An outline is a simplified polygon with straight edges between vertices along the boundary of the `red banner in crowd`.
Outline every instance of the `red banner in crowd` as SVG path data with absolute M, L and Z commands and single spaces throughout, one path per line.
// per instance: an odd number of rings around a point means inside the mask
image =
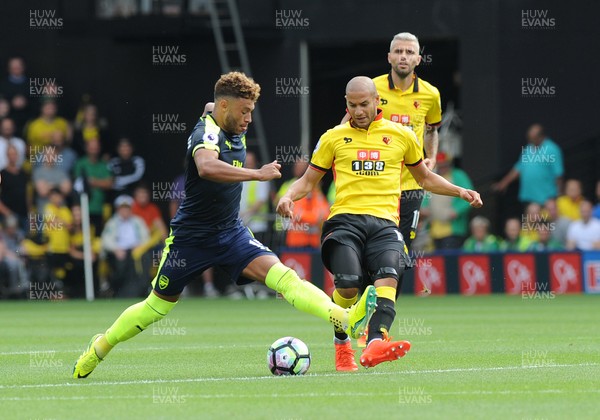
M 432 256 L 434 257 L 420 258 L 416 259 L 415 275 L 414 290 L 415 294 L 421 296 L 431 294 L 438 295 L 442 295 L 446 294 L 446 280 L 445 259 L 441 256 Z
M 488 255 L 463 255 L 458 258 L 459 280 L 459 286 L 461 294 L 467 295 L 484 294 L 490 294 L 491 292 L 490 259 Z
M 580 267 L 581 267 L 581 257 L 579 253 L 558 253 L 549 255 L 550 287 L 551 291 L 557 294 L 572 293 L 580 293 L 582 290 L 582 283 Z
M 523 292 L 536 290 L 536 282 L 535 259 L 534 254 L 506 254 L 503 259 L 504 275 L 504 289 L 507 294 L 520 294 Z
M 281 262 L 285 265 L 295 270 L 300 278 L 312 282 L 311 277 L 311 264 L 312 259 L 310 253 L 283 253 L 281 256 Z

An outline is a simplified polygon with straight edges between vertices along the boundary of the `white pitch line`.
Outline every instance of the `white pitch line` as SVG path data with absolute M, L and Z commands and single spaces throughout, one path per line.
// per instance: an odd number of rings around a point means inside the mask
M 477 390 L 469 391 L 455 391 L 427 392 L 424 388 L 417 393 L 407 394 L 405 395 L 441 396 L 506 395 L 541 394 L 565 394 L 563 393 L 595 394 L 600 393 L 600 389 L 582 389 L 578 390 L 550 389 L 528 390 L 510 390 L 488 391 Z M 0 397 L 0 401 L 50 401 L 54 400 L 63 401 L 88 400 L 94 399 L 99 400 L 108 399 L 112 400 L 119 399 L 133 399 L 138 400 L 153 399 L 153 395 L 146 394 L 140 395 L 99 395 L 76 396 L 52 396 L 30 397 Z M 160 397 L 174 399 L 172 400 L 187 398 L 213 400 L 211 399 L 272 398 L 289 397 L 289 394 L 280 394 L 276 393 L 266 394 L 204 394 L 175 394 L 171 396 L 161 394 Z M 359 392 L 336 392 L 302 393 L 295 393 L 293 398 L 352 397 L 393 397 L 404 395 L 401 390 L 397 393 L 387 393 L 375 392 L 371 393 Z
M 236 382 L 267 380 L 280 380 L 284 378 L 273 376 L 259 376 L 257 377 L 230 377 L 173 379 L 169 380 L 163 379 L 136 380 L 128 381 L 117 381 L 85 382 L 86 380 L 74 382 L 47 384 L 2 385 L 0 385 L 0 389 L 20 389 L 43 388 L 53 388 L 87 386 L 137 385 L 152 384 L 219 382 L 225 382 L 229 381 Z M 420 370 L 386 372 L 370 372 L 340 373 L 308 374 L 303 377 L 313 377 L 317 378 L 326 377 L 334 377 L 378 375 L 386 376 L 397 375 L 397 376 L 419 374 L 434 374 L 464 372 L 473 372 L 496 371 L 531 369 L 544 369 L 574 367 L 585 367 L 600 366 L 600 363 L 581 363 L 579 364 L 558 364 L 543 366 L 521 366 L 487 367 L 457 368 Z

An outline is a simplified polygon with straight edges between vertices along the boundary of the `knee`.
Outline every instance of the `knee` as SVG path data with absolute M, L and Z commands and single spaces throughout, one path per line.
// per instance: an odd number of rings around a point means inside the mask
M 346 289 L 350 289 L 355 291 L 354 295 L 349 296 L 351 297 L 356 295 L 362 284 L 362 276 L 353 274 L 334 274 L 334 282 L 336 289 L 341 290 Z M 344 296 L 340 291 L 340 295 Z
M 336 289 L 340 296 L 346 299 L 351 299 L 357 296 L 358 294 L 359 289 L 357 288 L 338 288 Z

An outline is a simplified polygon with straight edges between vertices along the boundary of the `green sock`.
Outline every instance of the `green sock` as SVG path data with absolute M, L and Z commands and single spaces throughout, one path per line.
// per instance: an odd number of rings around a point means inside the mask
M 141 332 L 154 322 L 161 319 L 175 306 L 176 302 L 169 302 L 160 298 L 151 292 L 149 296 L 143 301 L 128 307 L 105 333 L 106 340 L 110 346 L 114 346 L 118 343 L 128 340 Z
M 270 267 L 264 283 L 270 288 L 275 290 L 283 295 L 286 300 L 299 310 L 316 316 L 332 323 L 340 328 L 347 329 L 348 315 L 346 310 L 333 303 L 327 294 L 309 282 L 301 279 L 296 272 L 280 262 Z

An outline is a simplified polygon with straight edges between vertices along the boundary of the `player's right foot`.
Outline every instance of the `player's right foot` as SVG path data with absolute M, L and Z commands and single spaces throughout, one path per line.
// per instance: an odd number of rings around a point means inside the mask
M 349 318 L 348 323 L 349 325 L 345 332 L 351 337 L 355 339 L 363 335 L 376 308 L 377 293 L 374 286 L 372 284 L 366 288 L 361 297 L 360 300 L 349 309 Z
M 383 362 L 396 360 L 404 356 L 410 350 L 411 344 L 407 341 L 392 342 L 386 334 L 383 340 L 374 340 L 370 342 L 364 350 L 360 358 L 360 364 L 366 368 L 373 367 Z
M 73 377 L 77 379 L 80 378 L 86 378 L 97 366 L 102 360 L 98 357 L 94 348 L 94 342 L 103 334 L 97 334 L 93 336 L 88 345 L 75 364 L 73 370 Z
M 350 339 L 346 343 L 335 343 L 335 362 L 337 371 L 357 371 L 358 367 L 355 361 L 354 354 Z

